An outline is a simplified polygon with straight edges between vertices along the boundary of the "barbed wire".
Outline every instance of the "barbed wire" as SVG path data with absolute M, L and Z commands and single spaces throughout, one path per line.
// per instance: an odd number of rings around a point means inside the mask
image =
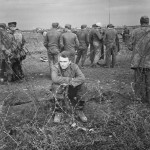
M 25 87 L 28 91 L 28 92 L 21 89 L 19 88 L 21 87 L 16 87 L 16 89 L 15 90 L 11 90 L 11 83 L 7 81 L 6 84 L 7 82 L 8 87 L 8 91 L 10 92 L 2 101 L 2 106 L 4 106 L 4 102 L 12 95 L 15 94 L 16 91 L 23 91 L 33 103 L 34 104 L 35 112 L 35 113 L 31 121 L 30 122 L 32 125 L 32 127 L 35 127 L 36 125 L 37 122 L 36 121 L 39 109 L 39 99 L 36 93 L 35 87 L 32 82 L 31 83 L 29 79 L 28 81 L 28 76 L 23 79 L 24 83 L 26 83 Z M 56 103 L 61 108 L 62 112 L 66 114 L 72 121 L 72 124 L 76 122 L 76 123 L 79 121 L 74 117 L 75 110 L 78 104 L 86 94 L 88 94 L 89 91 L 86 91 L 78 101 L 76 105 L 73 107 L 71 107 L 71 113 L 69 113 L 64 109 L 60 103 L 58 98 L 57 97 L 58 92 L 62 85 L 59 85 L 57 89 L 55 94 L 50 91 L 47 91 L 51 94 L 55 101 L 55 105 L 53 110 L 51 114 L 47 114 L 47 115 L 45 118 L 44 123 L 41 129 L 39 126 L 36 130 L 36 127 L 35 130 L 36 132 L 41 131 L 43 135 L 47 138 L 45 131 L 46 128 L 48 128 L 48 126 L 55 112 L 56 108 Z M 11 107 L 12 106 L 8 105 L 7 111 L 5 114 L 5 116 L 3 120 L 1 117 L 2 123 L 2 125 L 0 131 L 2 131 L 3 132 L 8 136 L 17 144 L 16 148 L 16 150 L 18 146 L 19 148 L 20 143 L 12 136 L 5 130 L 3 131 L 3 128 L 5 128 L 5 122 L 8 116 L 9 111 Z M 95 86 L 99 94 L 99 97 L 101 97 L 103 93 L 101 85 L 99 80 L 92 79 L 86 78 L 87 82 L 89 81 L 97 83 Z M 76 129 L 81 127 L 81 128 L 86 130 L 84 131 L 90 131 L 90 129 L 84 128 L 83 127 L 85 126 L 80 126 L 80 124 L 78 124 L 76 125 Z M 66 93 L 63 95 L 67 96 L 65 97 L 69 102 L 70 106 L 72 106 L 71 101 L 68 97 Z M 39 59 L 35 58 L 33 55 L 33 58 L 31 53 L 31 58 L 39 62 Z M 133 93 L 135 94 L 134 92 L 133 83 L 131 83 L 131 88 Z M 113 81 L 118 84 L 119 84 L 119 81 Z M 25 67 L 24 68 L 25 73 L 27 71 Z M 108 120 L 109 119 L 106 119 L 106 123 Z M 23 129 L 20 130 L 23 132 Z M 117 135 L 113 134 L 117 137 Z M 47 67 L 46 67 L 46 68 L 50 69 Z M 17 128 L 16 125 L 15 128 Z M 28 88 L 31 87 L 30 89 Z M 41 71 L 40 69 L 39 71 Z M 97 132 L 99 132 L 98 130 Z M 39 132 L 38 134 L 40 134 Z M 128 89 L 128 86 L 127 87 Z

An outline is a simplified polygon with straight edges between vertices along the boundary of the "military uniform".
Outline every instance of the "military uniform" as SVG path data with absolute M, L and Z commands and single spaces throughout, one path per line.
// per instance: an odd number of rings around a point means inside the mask
M 92 37 L 92 33 L 94 29 L 96 26 L 96 24 L 94 24 L 93 23 L 92 28 L 89 32 L 89 37 L 90 51 L 90 58 L 91 64 L 93 64 L 94 58 L 94 53 L 93 42 L 91 41 L 93 41 Z
M 94 29 L 93 27 L 89 34 L 90 50 L 90 54 L 91 66 L 96 66 L 101 56 L 101 52 L 103 44 L 102 42 L 103 40 L 103 36 L 102 34 L 97 27 L 101 27 L 96 25 L 95 25 Z
M 79 47 L 77 51 L 76 65 L 77 64 L 78 64 L 80 60 L 81 56 L 82 57 L 81 64 L 82 68 L 84 65 L 84 61 L 85 63 L 88 48 L 89 44 L 89 41 L 88 32 L 86 28 L 86 25 L 82 25 L 81 28 L 81 29 L 78 33 L 77 31 L 77 35 L 79 42 Z
M 72 63 L 64 70 L 60 67 L 59 63 L 56 63 L 52 69 L 52 89 L 53 93 L 56 93 L 62 95 L 65 89 L 66 91 L 67 89 L 67 95 L 71 103 L 71 104 L 77 112 L 78 110 L 82 111 L 85 103 L 85 99 L 86 98 L 82 97 L 86 92 L 86 90 L 84 84 L 85 80 L 85 76 L 84 75 L 76 64 Z M 60 109 L 59 105 L 56 105 L 56 109 L 55 107 L 56 112 L 62 112 L 61 107 Z M 70 85 L 66 88 L 68 89 L 62 88 L 64 89 L 60 88 L 62 87 L 60 86 L 64 84 Z M 59 99 L 59 95 L 58 97 L 56 97 L 59 102 L 59 103 L 63 108 L 62 103 L 63 101 Z M 64 100 L 64 97 L 63 98 Z
M 24 43 L 25 45 L 25 40 L 23 35 L 20 30 L 16 29 L 15 28 L 17 24 L 16 22 L 9 22 L 8 25 L 11 31 L 10 30 L 10 35 L 13 40 L 12 46 L 15 46 L 12 49 L 12 55 L 10 59 L 13 72 L 12 81 L 13 81 L 24 78 L 24 74 L 22 68 L 22 59 L 23 61 L 26 57 L 26 54 L 24 48 L 23 50 Z M 12 30 L 11 28 L 13 27 L 14 29 Z
M 130 32 L 129 29 L 125 26 L 122 34 L 123 40 L 123 42 L 127 43 L 129 41 L 130 35 L 129 36 Z
M 149 102 L 150 104 L 150 49 L 150 29 L 148 25 L 149 23 L 149 18 L 146 16 L 144 16 L 140 18 L 141 27 L 138 28 L 133 30 L 133 31 L 131 34 L 129 49 L 133 51 L 132 53 L 131 62 L 131 67 L 134 71 L 134 90 L 137 97 L 139 99 L 144 102 Z
M 72 62 L 76 61 L 75 60 L 76 48 L 77 50 L 79 46 L 79 42 L 77 36 L 77 35 L 71 32 L 71 25 L 67 24 L 66 26 L 65 24 L 65 29 L 66 27 L 67 31 L 61 35 L 60 40 L 60 44 L 62 51 L 68 51 L 70 54 Z
M 57 30 L 57 28 L 59 24 L 57 23 L 52 23 L 52 29 L 49 31 L 47 33 L 44 39 L 44 45 L 47 49 L 47 53 L 49 62 L 50 69 L 51 71 L 51 69 L 54 64 L 58 62 L 58 55 L 60 52 L 60 43 L 59 45 L 60 37 L 61 33 Z
M 11 41 L 12 43 L 13 39 L 11 39 L 9 35 L 5 29 L 6 28 L 6 24 L 5 23 L 1 23 L 0 26 L 0 77 L 4 80 L 2 81 L 9 80 L 10 80 L 12 75 L 12 70 L 10 62 L 11 51 L 10 47 L 11 45 Z
M 116 39 L 118 39 L 117 32 L 113 27 L 113 26 L 114 25 L 110 24 L 106 27 L 108 27 L 106 31 L 105 32 L 104 38 L 103 39 L 106 46 L 106 52 L 105 56 L 106 54 L 106 60 L 105 58 L 106 63 L 106 67 L 111 68 L 109 67 L 114 67 L 116 63 L 117 47 Z M 111 54 L 112 56 L 112 63 L 111 60 Z

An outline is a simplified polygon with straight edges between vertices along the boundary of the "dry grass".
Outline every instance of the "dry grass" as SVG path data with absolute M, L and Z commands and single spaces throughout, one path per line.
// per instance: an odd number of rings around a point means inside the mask
M 136 100 L 131 86 L 132 80 L 132 72 L 130 69 L 129 64 L 130 52 L 123 48 L 119 53 L 117 66 L 113 69 L 101 68 L 94 69 L 88 67 L 89 61 L 86 62 L 87 66 L 83 71 L 87 78 L 86 83 L 87 90 L 84 96 L 87 98 L 87 102 L 84 111 L 88 119 L 88 123 L 81 123 L 79 119 L 71 113 L 68 115 L 64 113 L 61 124 L 57 124 L 53 123 L 53 116 L 55 108 L 55 104 L 53 102 L 53 96 L 49 89 L 51 84 L 49 77 L 49 70 L 47 62 L 41 62 L 39 58 L 42 56 L 46 56 L 46 51 L 42 45 L 42 38 L 40 34 L 33 35 L 33 33 L 25 36 L 28 42 L 26 46 L 30 52 L 28 58 L 23 62 L 24 70 L 26 76 L 24 81 L 21 83 L 6 83 L 1 86 L 0 93 L 1 97 L 0 106 L 0 149 L 3 150 L 61 150 L 146 150 L 150 149 L 150 113 L 149 106 Z

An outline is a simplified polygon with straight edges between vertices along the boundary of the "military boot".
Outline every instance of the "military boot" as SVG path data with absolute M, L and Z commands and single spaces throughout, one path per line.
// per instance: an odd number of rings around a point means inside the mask
M 76 112 L 77 116 L 81 119 L 82 122 L 87 122 L 87 118 L 83 112 L 82 110 L 77 110 Z
M 61 119 L 61 113 L 56 112 L 55 114 L 54 121 L 56 123 L 60 123 Z

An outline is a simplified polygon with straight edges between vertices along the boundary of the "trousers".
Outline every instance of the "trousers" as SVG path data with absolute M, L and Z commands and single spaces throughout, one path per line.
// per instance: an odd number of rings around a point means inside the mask
M 56 64 L 58 61 L 58 54 L 60 53 L 51 53 L 51 51 L 49 50 L 47 50 L 47 53 L 49 65 L 50 73 L 50 78 L 51 76 L 51 70 L 54 64 Z
M 76 58 L 76 64 L 78 64 L 80 60 L 81 59 L 81 66 L 84 66 L 84 63 L 85 63 L 86 57 L 87 56 L 87 49 L 78 49 L 77 58 Z M 81 59 L 82 58 L 82 59 Z
M 70 85 L 66 87 L 61 87 L 61 85 L 59 89 L 58 90 L 58 85 L 52 85 L 53 87 L 52 86 L 52 90 L 56 95 L 55 100 L 56 106 L 55 111 L 60 112 L 62 112 L 62 109 L 67 110 L 69 110 L 71 106 L 72 107 L 76 110 L 83 110 L 85 104 L 85 100 L 86 101 L 84 96 L 82 96 L 86 93 L 86 89 L 84 85 L 85 84 L 80 84 L 82 85 L 79 85 L 75 87 L 74 87 Z M 57 88 L 57 92 L 56 94 L 56 90 Z M 57 103 L 56 101 L 57 98 Z
M 111 66 L 114 67 L 116 63 L 116 61 L 117 49 L 115 44 L 109 44 L 107 45 L 106 46 L 106 60 L 105 60 L 106 62 L 106 66 L 110 68 Z M 112 59 L 111 57 L 112 55 Z
M 144 102 L 146 102 L 150 103 L 150 69 L 142 68 L 134 68 L 134 90 L 135 94 L 137 97 L 139 99 Z
M 102 47 L 102 43 L 98 41 L 93 41 L 93 44 L 91 44 L 90 49 L 90 56 L 91 64 L 97 64 L 97 63 L 99 60 L 101 56 Z

